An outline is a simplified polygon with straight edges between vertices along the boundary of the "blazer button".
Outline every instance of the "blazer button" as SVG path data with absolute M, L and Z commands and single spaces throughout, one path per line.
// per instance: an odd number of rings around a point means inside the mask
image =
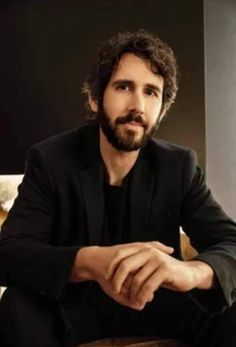
M 234 289 L 233 289 L 231 293 L 231 297 L 233 300 L 236 299 L 236 288 Z

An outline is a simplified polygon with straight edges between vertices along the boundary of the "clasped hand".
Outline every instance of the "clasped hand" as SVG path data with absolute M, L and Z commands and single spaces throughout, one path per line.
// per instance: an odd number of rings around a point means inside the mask
M 153 242 L 140 242 L 104 247 L 95 246 L 85 247 L 80 250 L 71 275 L 71 281 L 93 280 L 97 281 L 105 293 L 119 303 L 137 310 L 142 310 L 148 302 L 152 301 L 156 290 L 160 287 L 182 292 L 188 291 L 194 288 L 209 289 L 213 287 L 214 283 L 214 273 L 212 268 L 204 262 L 195 260 L 191 261 L 180 261 L 172 256 L 174 249 L 154 240 Z

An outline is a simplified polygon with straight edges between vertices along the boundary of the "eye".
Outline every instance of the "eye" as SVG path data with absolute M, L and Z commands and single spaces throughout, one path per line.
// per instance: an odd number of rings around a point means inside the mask
M 147 95 L 151 96 L 158 97 L 158 93 L 153 89 L 151 88 L 147 88 L 145 92 L 146 92 Z
M 120 90 L 129 90 L 130 88 L 131 87 L 127 84 L 121 84 L 117 86 L 117 89 Z

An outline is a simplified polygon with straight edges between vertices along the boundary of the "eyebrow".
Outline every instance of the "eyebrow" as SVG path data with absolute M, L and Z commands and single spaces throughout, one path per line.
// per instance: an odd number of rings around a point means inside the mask
M 134 85 L 134 82 L 132 80 L 120 79 L 119 80 L 115 80 L 112 84 L 112 86 L 116 87 L 117 86 L 121 84 L 123 84 L 130 85 L 130 86 Z M 152 89 L 158 92 L 159 93 L 161 93 L 161 90 L 159 86 L 151 83 L 148 83 L 144 85 L 146 86 L 144 87 Z

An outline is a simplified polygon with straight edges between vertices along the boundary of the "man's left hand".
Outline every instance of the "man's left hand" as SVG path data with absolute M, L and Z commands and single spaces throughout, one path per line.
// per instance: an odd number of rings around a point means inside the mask
M 155 291 L 160 287 L 162 287 L 176 291 L 183 292 L 188 291 L 194 288 L 205 289 L 213 288 L 214 284 L 214 271 L 209 265 L 204 262 L 196 260 L 190 261 L 181 261 L 153 247 L 150 247 L 122 260 L 119 264 L 115 262 L 110 265 L 111 274 L 113 274 L 112 279 L 115 291 L 118 293 L 121 291 L 123 286 L 129 286 L 129 293 L 131 302 L 143 309 L 147 302 L 152 301 Z

